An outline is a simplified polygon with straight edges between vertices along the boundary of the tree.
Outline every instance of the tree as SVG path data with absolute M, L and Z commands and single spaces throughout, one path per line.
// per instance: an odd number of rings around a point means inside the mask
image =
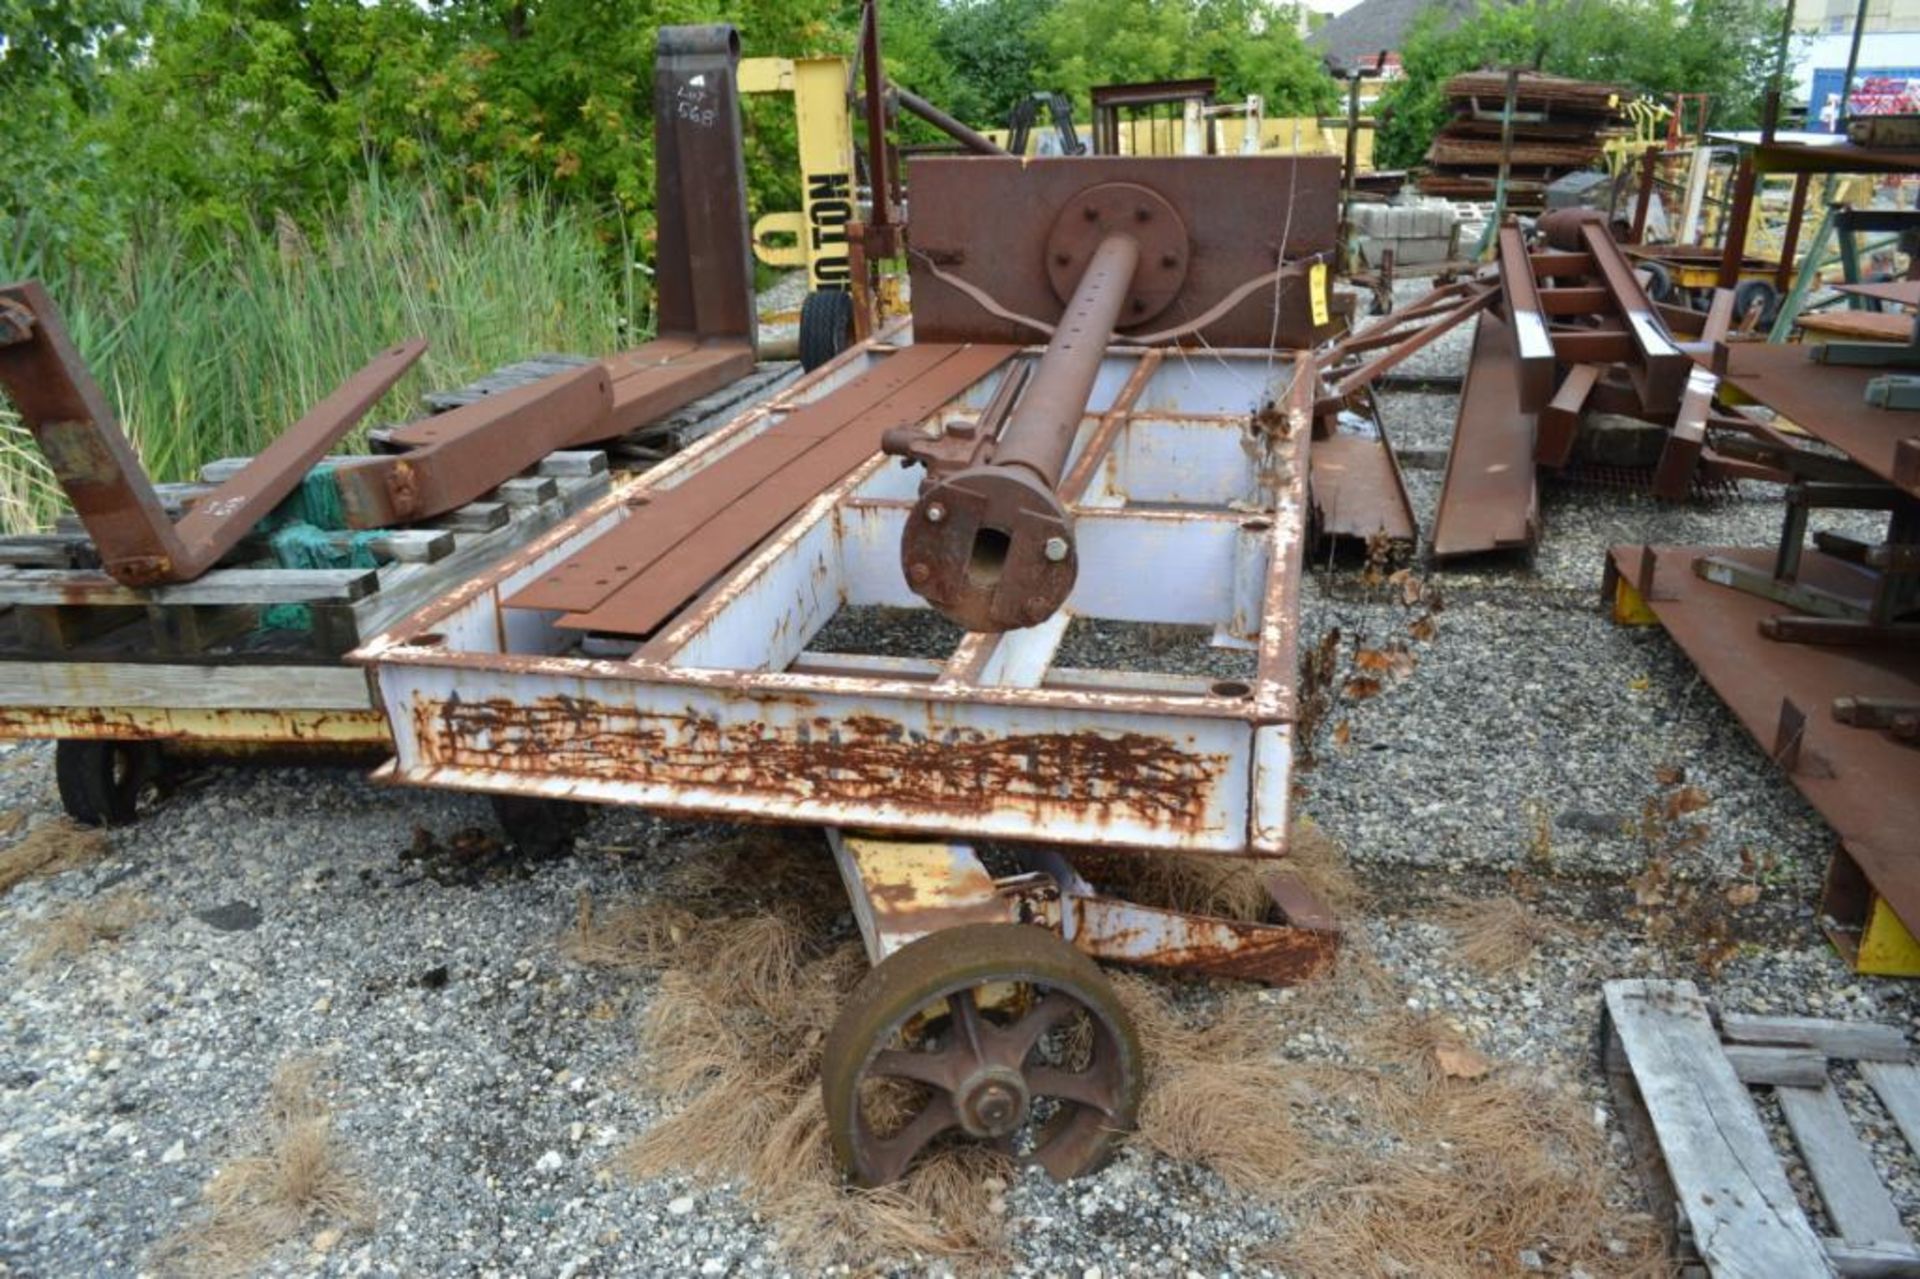
M 1095 85 L 1213 76 L 1224 97 L 1263 96 L 1268 114 L 1277 116 L 1315 114 L 1335 108 L 1339 92 L 1316 55 L 1307 49 L 1290 24 L 1290 10 L 1273 8 L 1257 0 L 1061 0 L 1038 24 L 1045 78 L 1082 102 Z

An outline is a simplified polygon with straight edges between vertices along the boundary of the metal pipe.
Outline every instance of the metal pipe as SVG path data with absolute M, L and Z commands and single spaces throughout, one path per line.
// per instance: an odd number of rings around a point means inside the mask
M 1011 153 L 927 100 L 905 88 L 895 85 L 893 91 L 899 104 L 913 114 L 946 134 L 975 154 L 991 156 L 1007 156 Z
M 941 441 L 930 440 L 907 427 L 889 431 L 884 449 L 925 462 L 930 473 L 902 534 L 902 571 L 910 587 L 944 615 L 971 632 L 1000 632 L 1040 624 L 1059 610 L 1075 587 L 1078 563 L 1074 519 L 1058 488 L 1109 343 L 1130 296 L 1143 247 L 1133 234 L 1116 230 L 1102 237 L 1077 281 L 1047 348 L 995 436 L 992 423 L 1012 395 L 1005 382 L 980 421 L 949 427 Z
M 1023 466 L 1049 487 L 1057 483 L 1070 452 L 1108 344 L 1126 301 L 1139 258 L 1140 243 L 1128 234 L 1112 234 L 1102 241 L 1084 272 L 1026 392 L 1001 435 L 992 459 L 995 466 Z
M 865 64 L 865 87 L 868 160 L 872 207 L 869 225 L 875 228 L 888 228 L 892 222 L 892 204 L 886 142 L 886 120 L 884 102 L 885 72 L 881 57 L 880 22 L 876 0 L 866 0 L 863 9 L 862 43 L 861 54 Z
M 1869 0 L 1859 0 L 1850 45 L 1848 60 L 1843 81 L 1841 95 L 1836 116 L 1835 133 L 1846 134 L 1853 80 L 1857 67 L 1868 9 Z

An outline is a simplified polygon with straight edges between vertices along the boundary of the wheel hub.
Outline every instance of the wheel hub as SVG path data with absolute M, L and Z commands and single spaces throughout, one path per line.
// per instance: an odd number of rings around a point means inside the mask
M 976 1138 L 994 1138 L 1006 1136 L 1018 1130 L 1026 1120 L 1030 1097 L 1020 1071 L 999 1067 L 986 1067 L 968 1078 L 958 1090 L 956 1111 L 963 1131 Z

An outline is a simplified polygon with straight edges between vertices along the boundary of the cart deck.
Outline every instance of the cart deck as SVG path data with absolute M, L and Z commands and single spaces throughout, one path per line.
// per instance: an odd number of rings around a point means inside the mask
M 1104 361 L 1071 459 L 1082 574 L 1065 610 L 1026 630 L 960 636 L 943 659 L 817 652 L 808 645 L 843 607 L 926 608 L 903 574 L 899 537 L 914 497 L 913 476 L 868 450 L 768 539 L 638 639 L 568 628 L 562 609 L 514 606 L 563 566 L 591 562 L 592 547 L 682 486 L 773 441 L 805 404 L 866 395 L 916 348 L 878 344 L 857 350 L 581 515 L 362 649 L 393 722 L 396 758 L 382 775 L 408 783 L 638 805 L 661 810 L 880 830 L 1144 848 L 1275 854 L 1285 851 L 1294 700 L 1295 607 L 1304 532 L 1305 447 L 1314 381 L 1284 356 L 1261 352 L 1155 353 L 1114 347 Z M 1245 681 L 1054 665 L 1064 638 L 1082 620 L 1207 627 L 1220 645 L 1251 653 Z M 1005 355 L 917 418 L 931 426 L 980 409 L 1011 369 L 1037 355 L 1004 347 Z M 716 505 L 685 544 L 730 555 L 727 526 L 739 507 Z M 850 417 L 850 429 L 895 424 L 886 399 Z

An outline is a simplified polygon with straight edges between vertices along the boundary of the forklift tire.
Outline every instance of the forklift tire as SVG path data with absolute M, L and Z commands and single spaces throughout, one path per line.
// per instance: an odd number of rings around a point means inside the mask
M 1636 269 L 1647 273 L 1646 293 L 1649 299 L 1656 303 L 1667 303 L 1673 301 L 1676 293 L 1675 283 L 1669 270 L 1663 264 L 1656 261 L 1647 261 L 1636 264 Z
M 65 811 L 75 822 L 88 826 L 116 826 L 129 824 L 135 819 L 139 797 L 152 773 L 152 748 L 146 743 L 134 741 L 65 739 L 56 742 L 55 765 L 57 789 Z
M 822 291 L 808 294 L 803 303 L 799 325 L 799 355 L 803 370 L 810 372 L 834 358 L 852 344 L 854 332 L 854 308 L 851 293 L 843 291 Z
M 1737 324 L 1756 303 L 1760 301 L 1759 327 L 1764 329 L 1771 325 L 1779 309 L 1780 299 L 1777 291 L 1770 281 L 1759 279 L 1750 279 L 1739 284 L 1734 291 L 1733 306 L 1734 319 Z

